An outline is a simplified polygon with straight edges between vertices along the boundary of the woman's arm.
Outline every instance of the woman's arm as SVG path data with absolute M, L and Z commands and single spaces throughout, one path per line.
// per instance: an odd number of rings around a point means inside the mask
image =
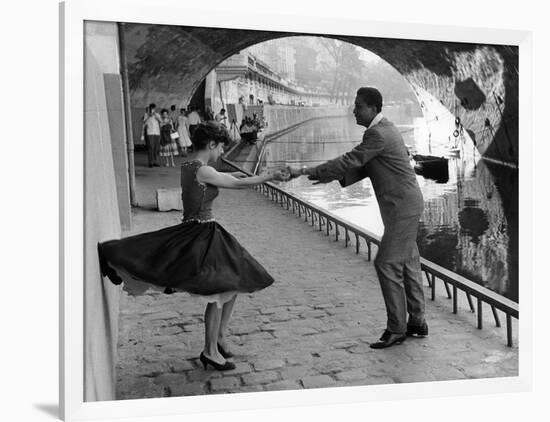
M 208 166 L 202 166 L 197 172 L 197 180 L 201 183 L 213 185 L 221 188 L 238 189 L 242 189 L 248 187 L 255 186 L 262 183 L 276 179 L 281 180 L 285 179 L 281 171 L 276 171 L 272 173 L 267 173 L 263 175 L 240 178 L 237 178 L 227 173 L 221 173 L 217 171 L 212 167 Z
M 242 172 L 238 171 L 234 172 L 228 172 L 224 174 L 228 174 L 238 179 L 249 177 L 248 175 Z

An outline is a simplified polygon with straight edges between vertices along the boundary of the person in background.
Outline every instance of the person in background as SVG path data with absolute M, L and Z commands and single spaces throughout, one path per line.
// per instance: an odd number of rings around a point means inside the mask
M 160 124 L 161 118 L 156 111 L 156 105 L 152 102 L 148 108 L 148 114 L 144 123 L 144 137 L 148 154 L 148 167 L 159 166 L 160 138 Z
M 167 109 L 163 109 L 161 112 L 160 135 L 160 156 L 165 158 L 165 166 L 168 167 L 168 166 L 175 167 L 174 156 L 178 156 L 178 148 L 175 140 L 171 136 L 175 131 Z
M 210 107 L 207 106 L 204 115 L 204 120 L 207 121 L 213 121 L 214 119 L 214 115 Z
M 178 126 L 177 118 L 178 120 L 178 114 L 177 110 L 176 105 L 171 105 L 169 114 L 169 118 L 171 119 L 173 126 L 174 129 L 177 130 Z
M 188 118 L 189 130 L 191 138 L 193 137 L 193 134 L 196 129 L 201 122 L 201 120 L 199 114 L 197 110 L 197 107 L 193 106 L 190 106 L 190 110 L 191 110 L 187 117 Z
M 246 115 L 240 128 L 240 133 L 241 139 L 251 144 L 255 143 L 257 139 L 257 130 L 253 123 L 251 118 Z
M 254 129 L 258 130 L 262 127 L 261 126 L 260 122 L 257 116 L 257 113 L 253 113 L 252 119 L 251 120 L 251 124 L 256 128 Z
M 227 128 L 227 123 L 226 125 L 227 119 L 227 117 L 225 108 L 223 108 L 219 111 L 221 112 L 217 114 L 216 113 L 215 120 Z
M 141 138 L 140 140 L 145 143 L 145 123 L 149 116 L 149 107 L 148 105 L 145 109 L 144 114 L 142 118 L 141 134 Z
M 189 125 L 185 110 L 184 108 L 180 108 L 180 113 L 177 119 L 178 124 L 177 126 L 177 130 L 179 134 L 178 142 L 178 146 L 180 147 L 182 156 L 186 156 L 188 150 L 192 145 L 189 132 Z
M 199 358 L 206 371 L 208 365 L 219 371 L 235 370 L 236 365 L 228 359 L 233 357 L 228 336 L 228 326 L 236 299 L 238 294 L 256 292 L 273 284 L 274 279 L 258 261 L 229 233 L 213 218 L 212 205 L 221 188 L 238 189 L 252 187 L 271 180 L 288 180 L 288 174 L 281 170 L 257 176 L 248 177 L 241 173 L 220 173 L 208 164 L 217 161 L 223 152 L 223 147 L 231 141 L 227 130 L 213 121 L 198 125 L 193 135 L 192 140 L 196 153 L 194 159 L 183 163 L 181 170 L 182 197 L 184 213 L 182 223 L 155 231 L 97 244 L 101 274 L 117 286 L 124 282 L 124 290 L 134 295 L 142 294 L 150 288 L 162 290 L 166 293 L 187 292 L 194 298 L 206 303 L 204 315 L 205 342 Z

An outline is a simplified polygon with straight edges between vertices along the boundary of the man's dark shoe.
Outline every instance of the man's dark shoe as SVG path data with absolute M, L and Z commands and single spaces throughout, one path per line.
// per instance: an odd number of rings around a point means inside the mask
M 423 337 L 428 335 L 429 329 L 428 331 L 428 326 L 426 322 L 424 322 L 420 325 L 417 325 L 407 324 L 407 328 L 406 335 L 409 336 L 415 336 L 415 335 Z
M 379 341 L 374 343 L 370 345 L 371 348 L 376 349 L 388 348 L 396 344 L 400 344 L 407 339 L 406 334 L 393 333 L 387 330 L 385 330 Z

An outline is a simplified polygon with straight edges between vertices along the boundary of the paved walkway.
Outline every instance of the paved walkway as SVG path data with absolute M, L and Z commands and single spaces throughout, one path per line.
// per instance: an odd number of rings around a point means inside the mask
M 230 329 L 230 338 L 234 346 L 236 369 L 225 373 L 203 369 L 198 360 L 203 344 L 203 306 L 184 293 L 170 295 L 154 292 L 138 297 L 130 297 L 123 293 L 120 306 L 119 362 L 117 368 L 117 399 L 176 396 L 346 386 L 513 376 L 518 375 L 518 347 L 506 348 L 505 328 L 493 329 L 489 318 L 483 330 L 476 329 L 476 316 L 464 309 L 457 315 L 452 314 L 450 301 L 442 297 L 427 301 L 427 316 L 431 335 L 425 339 L 412 338 L 398 346 L 383 350 L 371 350 L 368 344 L 379 337 L 385 325 L 385 311 L 373 264 L 340 241 L 336 242 L 252 189 L 240 190 L 223 190 L 215 204 L 215 213 L 219 222 L 238 239 L 276 279 L 274 285 L 258 293 L 240 295 L 237 300 Z M 179 223 L 180 212 L 159 213 L 151 210 L 154 205 L 154 188 L 175 187 L 179 182 L 179 169 L 150 169 L 137 165 L 138 200 L 143 207 L 135 210 L 133 218 L 134 233 L 143 232 Z

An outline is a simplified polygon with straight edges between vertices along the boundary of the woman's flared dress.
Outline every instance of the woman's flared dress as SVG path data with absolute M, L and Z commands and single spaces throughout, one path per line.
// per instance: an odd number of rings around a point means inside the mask
M 172 125 L 169 120 L 161 125 L 160 130 L 160 151 L 159 155 L 161 156 L 168 157 L 172 155 L 177 157 L 178 153 L 178 148 L 175 140 L 170 136 L 173 131 Z
M 178 129 L 177 129 L 179 134 L 178 143 L 181 148 L 187 148 L 192 146 L 192 144 L 189 133 L 188 122 L 187 117 L 181 114 L 178 118 Z
M 102 275 L 107 276 L 115 285 L 124 282 L 129 291 L 144 290 L 148 287 L 152 286 L 204 296 L 208 302 L 224 303 L 238 293 L 250 293 L 270 286 L 274 281 L 270 275 L 230 233 L 214 220 L 212 212 L 212 203 L 219 193 L 217 187 L 199 183 L 196 178 L 197 171 L 203 165 L 199 160 L 185 162 L 181 168 L 182 197 L 184 209 L 184 217 L 181 224 L 154 231 L 117 240 L 112 240 L 97 244 Z

